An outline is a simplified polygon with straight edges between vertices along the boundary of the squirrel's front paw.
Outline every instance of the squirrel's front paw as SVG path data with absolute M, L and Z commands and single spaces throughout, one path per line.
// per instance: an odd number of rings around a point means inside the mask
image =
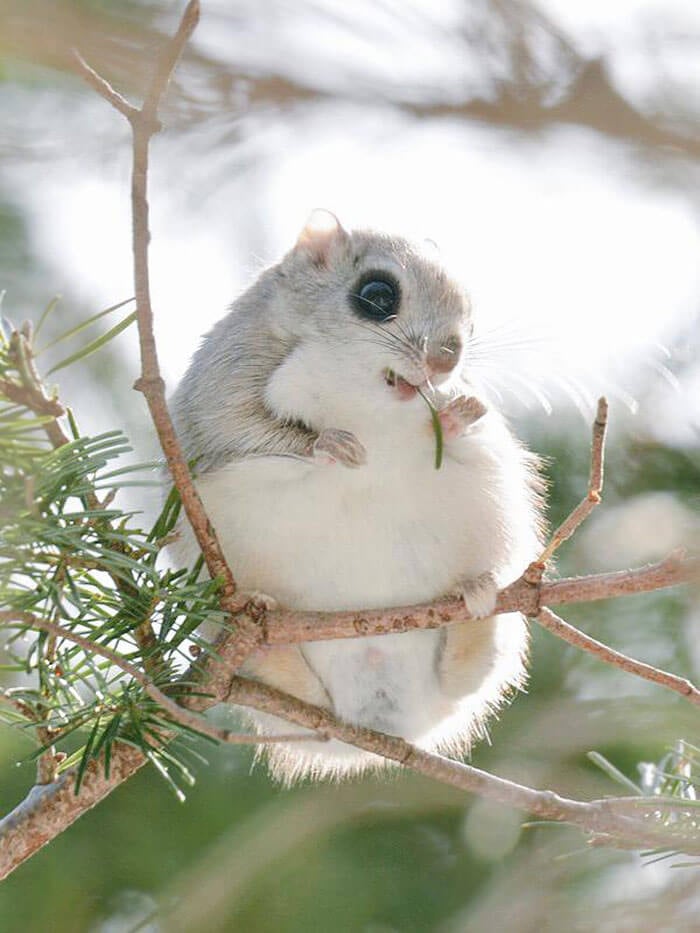
M 475 579 L 462 582 L 457 589 L 457 594 L 462 596 L 466 607 L 474 618 L 485 618 L 491 616 L 495 608 L 498 591 L 498 586 L 490 571 L 482 574 Z
M 447 406 L 438 412 L 438 417 L 440 421 L 445 438 L 449 440 L 459 437 L 465 433 L 466 429 L 486 414 L 487 409 L 483 402 L 474 396 L 469 397 L 459 396 L 451 401 Z
M 366 451 L 364 447 L 351 432 L 338 429 L 326 429 L 321 432 L 313 444 L 312 451 L 314 459 L 327 463 L 341 462 L 345 467 L 356 468 L 366 463 Z

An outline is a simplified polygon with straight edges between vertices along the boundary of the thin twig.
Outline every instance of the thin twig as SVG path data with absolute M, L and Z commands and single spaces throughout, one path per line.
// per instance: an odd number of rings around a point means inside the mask
M 9 340 L 8 355 L 11 364 L 17 372 L 20 382 L 3 379 L 1 389 L 7 398 L 22 405 L 44 419 L 43 428 L 53 448 L 64 446 L 68 441 L 59 419 L 65 415 L 65 410 L 57 398 L 48 396 L 34 364 L 33 342 L 33 328 L 29 322 L 25 322 L 21 329 L 12 333 Z M 44 750 L 37 760 L 37 783 L 41 785 L 53 783 L 57 778 L 59 760 L 52 742 L 53 730 L 45 723 L 48 713 L 45 706 L 34 714 L 37 738 Z M 38 658 L 40 689 L 43 698 L 47 699 L 47 690 L 44 677 L 45 667 L 53 662 L 55 651 L 55 639 L 49 635 Z M 25 494 L 29 510 L 36 511 L 36 505 L 34 501 L 33 478 L 27 477 L 25 483 Z M 55 572 L 58 579 L 62 576 L 62 570 L 60 565 Z
M 37 784 L 49 784 L 56 780 L 58 773 L 58 762 L 56 758 L 56 751 L 53 741 L 53 731 L 47 723 L 48 715 L 48 702 L 50 694 L 46 678 L 47 668 L 53 665 L 55 661 L 57 640 L 55 635 L 48 634 L 42 650 L 37 659 L 39 675 L 40 692 L 44 701 L 37 711 L 37 726 L 36 730 L 38 739 L 45 751 L 39 756 L 37 763 Z
M 142 111 L 155 117 L 170 80 L 186 45 L 198 24 L 200 16 L 200 5 L 199 0 L 190 0 L 184 12 L 176 32 L 170 41 L 164 44 L 160 53 L 159 62 L 144 100 Z
M 78 71 L 84 80 L 101 96 L 130 121 L 138 112 L 138 108 L 134 107 L 129 101 L 120 94 L 101 76 L 88 64 L 77 49 L 72 49 L 73 59 Z
M 14 331 L 10 337 L 9 350 L 9 358 L 12 365 L 16 370 L 20 380 L 19 384 L 5 378 L 0 386 L 1 393 L 11 401 L 24 406 L 36 414 L 48 418 L 43 427 L 52 447 L 57 448 L 70 442 L 59 421 L 66 413 L 65 409 L 58 399 L 47 395 L 34 363 L 31 325 L 26 322 L 21 331 Z
M 574 646 L 595 656 L 603 661 L 630 673 L 665 687 L 681 695 L 695 705 L 700 705 L 700 690 L 688 680 L 636 660 L 611 648 L 577 629 L 566 622 L 549 609 L 543 607 L 535 619 L 541 626 Z
M 47 746 L 46 751 L 41 754 L 37 761 L 37 785 L 47 785 L 56 780 L 59 762 L 65 757 L 62 753 L 56 753 L 51 743 L 55 736 L 52 730 L 42 724 L 43 720 L 42 714 L 14 695 L 11 690 L 0 690 L 0 702 L 11 707 L 15 712 L 34 726 L 37 738 L 41 746 Z
M 615 598 L 632 594 L 653 591 L 682 584 L 700 584 L 700 557 L 684 557 L 682 551 L 676 551 L 660 562 L 639 568 L 557 580 L 545 582 L 542 586 L 542 604 L 551 605 L 567 603 L 596 601 L 602 599 Z
M 13 332 L 10 341 L 10 359 L 18 374 L 21 385 L 6 379 L 0 382 L 0 393 L 26 407 L 35 414 L 51 416 L 43 426 L 52 447 L 58 449 L 68 444 L 70 440 L 59 421 L 66 413 L 65 407 L 57 397 L 49 397 L 34 362 L 33 334 L 30 322 L 26 322 L 20 331 Z M 146 671 L 154 677 L 162 667 L 162 658 L 155 656 L 154 652 L 157 642 L 150 619 L 145 617 L 135 631 L 135 637 L 144 654 Z M 136 587 L 130 582 L 106 569 L 119 591 L 132 598 L 137 592 Z M 85 493 L 85 499 L 92 510 L 106 509 L 107 499 L 100 500 L 94 491 L 90 490 Z M 108 544 L 108 550 L 121 553 L 123 549 L 122 545 L 113 542 Z M 58 561 L 59 566 L 71 562 L 71 555 L 61 555 Z M 43 770 L 43 778 L 55 772 Z M 47 744 L 43 738 L 41 744 Z M 39 767 L 44 768 L 40 760 Z
M 302 735 L 265 736 L 245 734 L 217 728 L 200 715 L 181 706 L 156 686 L 146 674 L 128 662 L 116 651 L 29 612 L 2 610 L 0 614 L 0 623 L 9 624 L 18 624 L 48 633 L 56 638 L 68 640 L 81 648 L 87 653 L 104 658 L 124 673 L 132 677 L 159 706 L 169 714 L 171 720 L 220 742 L 231 744 L 262 744 L 280 742 L 318 740 L 324 741 L 325 737 Z
M 30 397 L 24 388 L 11 380 L 3 378 L 0 381 L 0 394 L 16 404 L 31 408 L 38 414 L 48 416 L 52 418 L 60 417 L 66 413 L 61 405 L 55 400 L 47 398 L 41 400 L 40 406 L 36 400 L 30 398 Z
M 259 628 L 236 597 L 236 583 L 197 491 L 175 432 L 166 402 L 164 381 L 161 374 L 155 340 L 149 278 L 148 249 L 150 239 L 147 188 L 150 139 L 160 128 L 157 113 L 168 84 L 186 43 L 199 21 L 199 0 L 190 0 L 180 22 L 177 32 L 163 47 L 158 64 L 141 108 L 123 109 L 121 96 L 78 56 L 76 62 L 85 79 L 111 104 L 129 120 L 132 132 L 132 175 L 131 196 L 135 294 L 142 372 L 133 387 L 143 393 L 174 483 L 179 492 L 184 509 L 206 563 L 210 576 L 221 581 L 220 601 L 222 610 L 231 616 L 229 622 L 237 626 L 237 639 L 228 649 L 237 668 L 260 641 Z
M 570 537 L 601 501 L 602 496 L 605 440 L 608 416 L 608 402 L 603 396 L 598 402 L 597 411 L 593 426 L 590 471 L 587 495 L 554 532 L 544 550 L 535 563 L 544 567 L 561 545 Z

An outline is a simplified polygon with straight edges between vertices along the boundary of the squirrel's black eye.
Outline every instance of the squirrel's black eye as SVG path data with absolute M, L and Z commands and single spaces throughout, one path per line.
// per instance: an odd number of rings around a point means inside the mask
M 351 295 L 352 304 L 357 312 L 363 317 L 376 321 L 383 322 L 395 316 L 398 310 L 399 300 L 399 287 L 395 280 L 385 274 L 373 273 L 364 277 Z

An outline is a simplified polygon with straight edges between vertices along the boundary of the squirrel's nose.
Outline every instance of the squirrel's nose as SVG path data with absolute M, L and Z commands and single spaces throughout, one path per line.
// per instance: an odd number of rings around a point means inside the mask
M 426 366 L 432 375 L 445 374 L 451 372 L 457 365 L 459 361 L 462 347 L 461 340 L 456 337 L 452 337 L 447 340 L 439 347 L 429 352 L 426 358 Z

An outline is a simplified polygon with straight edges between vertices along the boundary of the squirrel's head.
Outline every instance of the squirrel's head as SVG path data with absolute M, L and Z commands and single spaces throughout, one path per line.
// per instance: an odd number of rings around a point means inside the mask
M 279 318 L 290 337 L 294 337 L 297 377 L 300 366 L 308 365 L 311 379 L 334 375 L 348 393 L 348 380 L 352 381 L 352 396 L 359 392 L 379 403 L 378 391 L 403 402 L 414 397 L 418 388 L 427 390 L 444 384 L 460 370 L 465 344 L 471 334 L 470 303 L 462 290 L 447 276 L 443 269 L 405 240 L 370 231 L 346 231 L 332 212 L 317 210 L 312 213 L 295 245 L 275 269 L 285 307 Z

